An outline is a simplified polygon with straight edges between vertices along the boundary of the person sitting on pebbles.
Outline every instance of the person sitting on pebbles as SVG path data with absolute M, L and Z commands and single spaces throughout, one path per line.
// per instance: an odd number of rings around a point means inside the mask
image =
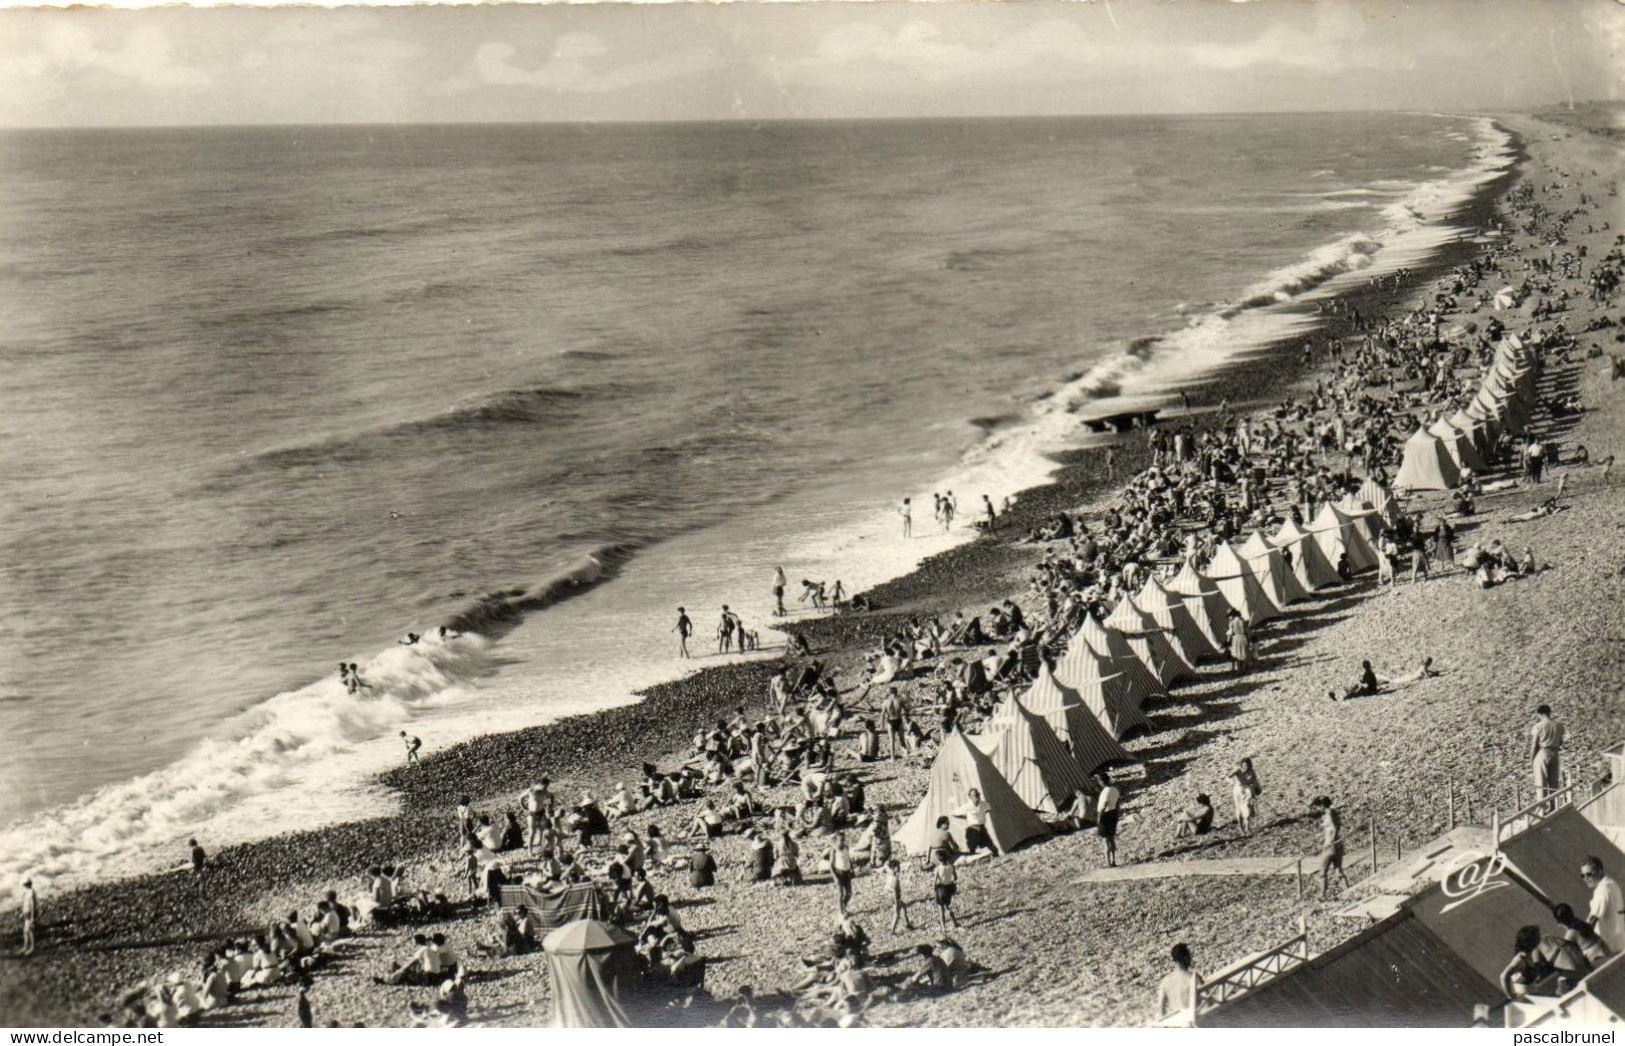
M 1205 835 L 1211 831 L 1215 813 L 1211 799 L 1206 793 L 1199 793 L 1191 805 L 1186 807 L 1176 818 L 1176 838 L 1191 837 Z

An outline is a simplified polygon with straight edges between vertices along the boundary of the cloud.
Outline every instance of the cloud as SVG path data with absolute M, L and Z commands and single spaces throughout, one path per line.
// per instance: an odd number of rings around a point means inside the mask
M 1331 72 L 1354 67 L 1390 65 L 1393 55 L 1360 44 L 1367 28 L 1359 13 L 1346 3 L 1323 3 L 1314 6 L 1315 22 L 1309 30 L 1297 28 L 1283 20 L 1272 21 L 1262 33 L 1252 39 L 1237 43 L 1204 43 L 1185 46 L 1184 55 L 1198 68 L 1226 72 L 1237 72 L 1270 67 Z
M 176 61 L 169 36 L 155 25 L 141 25 L 125 35 L 117 48 L 104 47 L 89 26 L 60 17 L 46 24 L 38 48 L 15 59 L 13 71 L 34 78 L 54 79 L 86 72 L 104 73 L 154 88 L 173 89 L 204 85 L 211 82 L 211 77 L 200 69 Z
M 440 83 L 434 94 L 457 94 L 487 86 L 522 87 L 565 93 L 603 93 L 672 80 L 718 68 L 724 62 L 711 48 L 698 48 L 645 59 L 622 59 L 612 56 L 611 50 L 597 34 L 575 31 L 559 35 L 547 61 L 531 69 L 517 62 L 518 48 L 506 42 L 486 41 L 477 48 L 468 70 Z
M 805 83 L 837 83 L 850 87 L 894 81 L 899 77 L 930 83 L 969 81 L 1016 73 L 1043 75 L 1045 66 L 1081 68 L 1101 62 L 1104 52 L 1075 23 L 1054 19 L 1029 24 L 989 41 L 965 42 L 961 34 L 945 34 L 935 22 L 916 18 L 892 30 L 865 22 L 847 23 L 825 32 L 809 55 L 776 64 L 774 76 Z

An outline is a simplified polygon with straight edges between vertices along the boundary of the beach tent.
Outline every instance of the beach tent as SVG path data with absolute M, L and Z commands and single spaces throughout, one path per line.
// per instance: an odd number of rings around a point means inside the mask
M 1438 439 L 1457 467 L 1458 471 L 1468 469 L 1482 473 L 1486 467 L 1484 462 L 1471 438 L 1465 433 L 1459 430 L 1442 418 L 1428 429 L 1429 434 Z
M 1285 610 L 1289 604 L 1307 599 L 1308 593 L 1288 567 L 1280 549 L 1269 543 L 1261 532 L 1255 531 L 1241 547 L 1239 552 L 1255 575 L 1266 595 L 1278 609 Z
M 1078 691 L 1057 680 L 1049 666 L 1043 664 L 1034 682 L 1019 699 L 1022 708 L 1044 719 L 1060 741 L 1067 745 L 1081 766 L 1089 773 L 1116 763 L 1133 761 Z M 1017 697 L 1011 693 L 994 712 L 994 720 L 1015 718 Z M 1115 688 L 1122 691 L 1112 699 L 1117 703 L 1138 708 L 1127 694 L 1125 682 Z M 1106 703 L 1104 697 L 1098 704 L 1103 708 Z
M 1493 446 L 1493 439 L 1486 423 L 1467 414 L 1465 410 L 1458 410 L 1449 419 L 1450 425 L 1468 437 L 1471 441 L 1481 460 L 1487 465 Z
M 1440 440 L 1423 429 L 1419 429 L 1405 444 L 1402 463 L 1395 479 L 1395 485 L 1413 490 L 1434 490 L 1451 489 L 1458 485 L 1460 479 L 1458 467 Z
M 1376 551 L 1362 529 L 1333 505 L 1327 502 L 1308 528 L 1309 532 L 1334 570 L 1339 559 L 1346 556 L 1349 570 L 1355 573 L 1374 568 L 1377 564 Z
M 1082 624 L 1070 641 L 1068 648 L 1069 655 L 1080 643 L 1097 657 L 1104 660 L 1106 674 L 1119 673 L 1124 675 L 1137 707 L 1153 697 L 1166 694 L 1167 689 L 1158 676 L 1139 659 L 1120 632 L 1105 627 L 1089 613 L 1084 613 Z
M 1136 605 L 1150 616 L 1161 627 L 1169 631 L 1177 640 L 1179 648 L 1191 658 L 1197 660 L 1222 657 L 1224 653 L 1218 644 L 1204 632 L 1180 596 L 1168 590 L 1154 574 L 1149 577 L 1135 598 Z
M 910 855 L 925 857 L 939 817 L 950 816 L 950 832 L 961 849 L 965 848 L 964 834 L 965 819 L 951 817 L 953 811 L 967 804 L 969 789 L 977 789 L 991 810 L 987 820 L 987 833 L 1000 852 L 1008 852 L 1028 840 L 1048 833 L 1048 828 L 1017 794 L 989 758 L 955 729 L 944 739 L 933 762 L 928 789 L 920 805 L 893 837 Z
M 1308 532 L 1304 530 L 1295 522 L 1289 519 L 1283 525 L 1272 540 L 1275 546 L 1291 553 L 1292 572 L 1304 589 L 1310 591 L 1337 584 L 1340 580 L 1333 565 L 1327 559 L 1324 553 Z
M 1197 1025 L 1209 1028 L 1281 1027 L 1286 1028 L 1341 1027 L 1388 1028 L 1426 1027 L 1457 1028 L 1471 1025 L 1475 1004 L 1500 1002 L 1504 997 L 1497 984 L 1457 956 L 1407 907 L 1339 945 L 1256 985 L 1232 1000 L 1198 1015 Z
M 1381 533 L 1383 522 L 1377 509 L 1358 494 L 1349 493 L 1335 503 L 1337 509 L 1354 524 L 1365 537 L 1374 544 Z
M 1113 739 L 1120 739 L 1136 728 L 1149 728 L 1149 721 L 1141 710 L 1141 704 L 1125 674 L 1114 669 L 1085 645 L 1067 654 L 1056 667 L 1056 681 L 1076 693 L 1097 721 Z
M 1193 660 L 1155 620 L 1135 605 L 1132 596 L 1125 594 L 1103 624 L 1106 628 L 1115 630 L 1124 636 L 1133 652 L 1158 678 L 1164 687 L 1196 674 Z
M 542 941 L 551 988 L 552 1002 L 551 1026 L 557 1028 L 592 1028 L 629 1027 L 630 1023 L 620 1003 L 622 984 L 630 985 L 629 978 L 635 962 L 634 936 L 611 924 L 593 919 L 582 919 L 567 924 L 549 933 Z
M 1046 718 L 1030 711 L 1013 694 L 1000 708 L 985 733 L 968 739 L 991 758 L 994 765 L 1020 798 L 1034 811 L 1058 815 L 1068 807 L 1078 790 L 1094 796 L 1098 791 L 1082 764 L 1065 748 Z
M 1169 591 L 1179 596 L 1190 612 L 1192 618 L 1221 655 L 1229 648 L 1226 640 L 1229 606 L 1216 584 L 1187 561 L 1179 572 L 1166 586 Z
M 1375 510 L 1378 519 L 1390 526 L 1397 520 L 1398 508 L 1390 490 L 1374 478 L 1367 477 L 1357 493 L 1357 498 Z
M 1279 615 L 1276 607 L 1269 599 L 1252 571 L 1229 542 L 1221 542 L 1205 570 L 1206 575 L 1214 581 L 1227 602 L 1248 625 L 1255 625 Z

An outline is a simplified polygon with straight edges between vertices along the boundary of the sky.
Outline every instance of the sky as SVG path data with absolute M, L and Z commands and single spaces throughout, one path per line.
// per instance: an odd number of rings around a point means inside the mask
M 1517 110 L 1574 100 L 1625 100 L 1625 5 L 1615 0 L 1121 0 L 825 3 L 604 3 L 448 7 L 0 10 L 0 127 L 924 117 L 1352 109 Z

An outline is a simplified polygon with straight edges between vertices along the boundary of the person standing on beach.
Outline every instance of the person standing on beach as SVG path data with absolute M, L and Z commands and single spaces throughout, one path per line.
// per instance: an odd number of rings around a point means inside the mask
M 718 642 L 717 654 L 731 652 L 733 646 L 734 618 L 727 605 L 722 605 L 721 612 L 717 628 Z
M 990 498 L 987 494 L 983 494 L 982 498 L 984 505 L 987 531 L 991 534 L 997 532 L 997 512 Z
M 783 616 L 787 613 L 783 600 L 786 583 L 786 576 L 781 566 L 775 566 L 773 592 L 775 602 L 775 616 Z
M 1242 835 L 1250 835 L 1257 810 L 1257 802 L 1262 789 L 1250 757 L 1244 757 L 1232 771 L 1232 793 L 1238 829 Z
M 912 529 L 911 500 L 908 498 L 903 498 L 899 513 L 902 519 L 903 535 L 905 539 L 912 537 Z
M 22 940 L 21 956 L 31 955 L 36 950 L 36 927 L 38 915 L 38 901 L 31 879 L 23 880 L 21 902 Z
M 895 760 L 901 752 L 906 752 L 906 736 L 904 728 L 905 709 L 902 701 L 895 687 L 890 687 L 882 702 L 881 711 L 887 729 L 888 759 Z
M 1226 637 L 1233 669 L 1238 674 L 1244 673 L 1248 667 L 1250 659 L 1250 639 L 1246 622 L 1233 608 L 1228 615 L 1229 620 L 1226 631 Z
M 402 730 L 400 735 L 406 751 L 406 758 L 409 765 L 419 765 L 420 761 L 418 753 L 422 746 L 422 740 L 415 736 L 409 736 L 407 732 Z
M 687 616 L 685 608 L 680 606 L 678 618 L 673 630 L 679 637 L 679 658 L 688 659 L 692 657 L 688 648 L 688 641 L 693 631 L 693 625 L 691 619 Z
M 958 880 L 953 855 L 946 849 L 935 850 L 936 864 L 933 873 L 934 894 L 944 932 L 951 927 L 957 929 L 959 925 L 951 908 L 952 902 L 957 891 Z
M 1329 892 L 1330 874 L 1334 869 L 1341 878 L 1346 889 L 1350 884 L 1343 866 L 1345 847 L 1341 832 L 1341 817 L 1328 796 L 1319 796 L 1311 806 L 1320 813 L 1321 837 L 1321 849 L 1316 859 L 1321 877 L 1321 899 L 1325 901 Z
M 1534 786 L 1537 800 L 1546 798 L 1561 786 L 1561 752 L 1564 736 L 1564 726 L 1552 718 L 1552 711 L 1549 705 L 1541 704 L 1535 711 L 1531 734 L 1530 756 Z
M 1116 456 L 1115 447 L 1109 446 L 1105 448 L 1104 461 L 1108 480 L 1111 481 L 1115 480 L 1115 462 Z
M 194 837 L 187 842 L 190 849 L 190 859 L 193 871 L 194 877 L 199 878 L 203 875 L 207 861 L 207 856 L 205 851 Z
M 950 532 L 956 508 L 951 491 L 942 499 L 940 516 L 944 532 Z
M 1108 867 L 1115 867 L 1117 863 L 1116 835 L 1120 813 L 1121 792 L 1111 781 L 1106 770 L 1095 775 L 1099 791 L 1096 801 L 1096 828 L 1104 847 Z
M 973 854 L 985 847 L 993 856 L 998 856 L 998 851 L 991 840 L 988 828 L 988 819 L 991 814 L 991 807 L 976 788 L 968 790 L 968 801 L 952 812 L 952 816 L 964 818 L 967 822 L 964 834 L 967 854 Z
M 897 934 L 899 925 L 911 933 L 914 929 L 907 910 L 907 902 L 904 900 L 901 865 L 897 858 L 890 858 L 885 862 L 883 872 L 885 888 L 891 900 L 893 909 L 892 932 Z

